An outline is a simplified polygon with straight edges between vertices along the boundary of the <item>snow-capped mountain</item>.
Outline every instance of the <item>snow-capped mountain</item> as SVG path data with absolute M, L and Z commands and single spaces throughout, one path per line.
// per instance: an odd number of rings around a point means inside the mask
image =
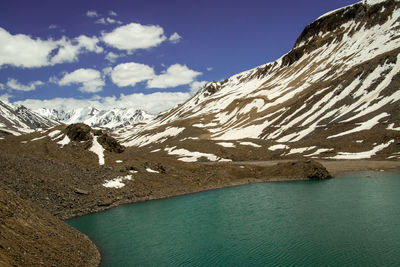
M 45 127 L 49 127 L 54 126 L 58 124 L 56 121 L 43 117 L 28 109 L 22 105 L 18 105 L 4 101 L 0 101 L 0 135 L 19 135 L 25 133 L 29 133 L 34 131 L 39 128 Z
M 324 157 L 336 159 L 369 158 L 379 154 L 389 158 L 400 158 L 400 2 L 396 0 L 367 0 L 325 14 L 306 27 L 297 40 L 292 50 L 275 61 L 235 75 L 223 81 L 209 83 L 191 99 L 141 127 L 117 133 L 125 146 L 152 146 L 171 155 L 181 147 L 195 147 L 196 142 L 200 144 L 196 149 L 205 152 L 204 139 L 230 150 L 231 154 L 237 153 L 233 148 L 251 144 L 274 156 L 303 155 L 313 157 Z
M 42 108 L 35 111 L 39 114 L 45 117 L 67 124 L 72 124 L 80 122 L 84 123 L 92 127 L 103 127 L 112 129 L 116 129 L 153 118 L 153 116 L 141 110 L 130 108 L 118 109 L 116 108 L 108 110 L 100 110 L 93 107 L 86 107 L 84 108 L 80 108 L 69 111 L 50 109 Z

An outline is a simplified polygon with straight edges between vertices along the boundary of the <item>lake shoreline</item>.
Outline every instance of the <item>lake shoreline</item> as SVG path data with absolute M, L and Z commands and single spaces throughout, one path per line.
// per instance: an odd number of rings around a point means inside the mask
M 269 177 L 265 179 L 253 178 L 246 178 L 234 180 L 223 184 L 212 184 L 206 185 L 196 188 L 183 188 L 181 192 L 175 192 L 171 194 L 156 195 L 152 195 L 130 201 L 126 199 L 108 206 L 103 207 L 103 209 L 94 211 L 86 214 L 81 215 L 77 214 L 63 219 L 65 221 L 74 218 L 101 212 L 123 205 L 143 202 L 155 200 L 159 200 L 177 197 L 215 190 L 260 183 L 277 182 L 285 182 L 308 181 L 313 180 L 313 179 L 301 177 L 277 177 Z M 315 160 L 320 163 L 328 170 L 332 177 L 327 179 L 333 179 L 353 173 L 364 172 L 389 172 L 400 173 L 400 161 L 378 160 Z M 294 162 L 298 160 L 276 160 L 272 161 L 262 161 L 240 162 L 232 162 L 229 164 L 238 165 L 252 165 L 262 167 L 278 165 L 276 164 L 281 163 Z M 213 163 L 207 162 L 206 165 L 217 165 L 221 163 Z

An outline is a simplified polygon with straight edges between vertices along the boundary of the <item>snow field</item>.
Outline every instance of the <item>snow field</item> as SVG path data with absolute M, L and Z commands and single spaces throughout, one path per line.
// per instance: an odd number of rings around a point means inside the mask
M 125 186 L 125 182 L 124 184 L 123 181 L 132 180 L 132 175 L 129 175 L 125 176 L 120 176 L 114 179 L 110 180 L 106 180 L 103 186 L 109 188 L 121 188 Z

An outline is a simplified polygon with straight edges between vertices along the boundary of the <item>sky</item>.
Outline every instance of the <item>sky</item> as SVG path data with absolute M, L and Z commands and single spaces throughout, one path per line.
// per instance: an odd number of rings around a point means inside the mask
M 71 0 L 2 0 L 0 12 L 0 99 L 19 103 L 33 109 L 45 107 L 68 110 L 81 107 L 93 106 L 100 109 L 121 108 L 138 108 L 153 114 L 166 110 L 188 99 L 207 82 L 223 80 L 235 74 L 275 60 L 290 51 L 304 27 L 326 12 L 358 2 L 349 0 L 322 1 L 318 0 L 297 1 L 293 0 L 268 1 L 264 0 L 204 0 L 200 1 L 188 0 L 87 0 L 83 1 Z

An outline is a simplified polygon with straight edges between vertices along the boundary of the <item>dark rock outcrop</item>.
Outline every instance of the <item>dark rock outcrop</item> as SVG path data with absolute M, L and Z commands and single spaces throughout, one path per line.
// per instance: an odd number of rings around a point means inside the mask
M 287 162 L 283 163 L 279 163 L 275 166 L 271 168 L 271 174 L 274 176 L 282 176 L 302 178 L 307 178 L 311 180 L 320 180 L 330 178 L 332 177 L 324 166 L 318 162 L 311 160 L 304 160 L 306 161 Z
M 119 144 L 119 143 L 117 140 L 110 136 L 106 133 L 102 133 L 98 138 L 98 142 L 102 145 L 105 150 L 111 152 L 122 153 L 125 149 L 125 147 Z
M 81 123 L 76 123 L 78 124 L 72 124 L 67 127 L 65 131 L 66 131 L 67 136 L 73 141 L 87 141 L 91 140 L 91 127 L 85 124 Z

